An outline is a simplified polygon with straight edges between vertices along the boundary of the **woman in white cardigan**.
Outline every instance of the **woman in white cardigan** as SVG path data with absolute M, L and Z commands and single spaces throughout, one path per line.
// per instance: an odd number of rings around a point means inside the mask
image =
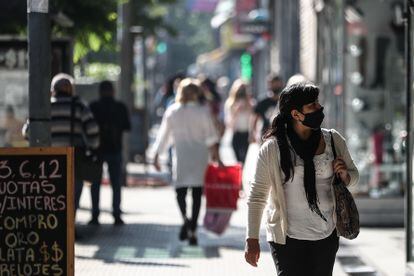
M 197 226 L 197 222 L 199 214 L 204 180 L 204 175 L 208 164 L 210 151 L 212 160 L 221 163 L 218 150 L 219 137 L 208 109 L 198 104 L 198 98 L 201 89 L 197 81 L 188 78 L 183 80 L 179 84 L 175 103 L 166 110 L 154 145 L 154 150 L 156 154 L 154 160 L 154 164 L 157 170 L 160 170 L 158 159 L 159 154 L 167 150 L 170 146 L 174 146 L 173 165 L 173 183 L 175 187 L 177 196 L 177 200 L 183 219 L 183 223 L 179 235 L 180 240 L 189 240 L 190 245 L 197 245 L 197 237 L 196 232 Z M 192 211 L 190 219 L 187 216 L 187 212 L 186 195 L 189 188 L 192 192 Z
M 331 276 L 339 243 L 339 238 L 336 232 L 334 202 L 331 183 L 334 175 L 338 175 L 346 185 L 350 186 L 358 183 L 359 174 L 349 152 L 344 139 L 337 131 L 324 129 L 320 127 L 324 118 L 323 107 L 318 103 L 319 88 L 311 83 L 299 83 L 286 87 L 280 97 L 279 108 L 280 112 L 272 123 L 272 127 L 265 136 L 266 140 L 261 147 L 248 201 L 248 220 L 245 259 L 251 266 L 256 266 L 260 255 L 259 232 L 263 210 L 267 204 L 267 218 L 266 223 L 267 237 L 275 264 L 279 276 Z M 338 156 L 334 161 L 332 146 L 335 146 Z M 335 144 L 331 145 L 331 134 Z

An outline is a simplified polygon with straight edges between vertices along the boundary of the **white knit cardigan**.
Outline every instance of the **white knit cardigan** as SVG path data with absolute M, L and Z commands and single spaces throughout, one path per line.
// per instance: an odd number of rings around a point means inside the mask
M 248 209 L 247 238 L 259 239 L 260 225 L 264 209 L 266 206 L 267 214 L 266 225 L 267 241 L 272 241 L 279 244 L 286 244 L 287 227 L 288 225 L 287 220 L 286 203 L 284 193 L 282 177 L 282 171 L 280 165 L 280 155 L 277 143 L 276 138 L 270 138 L 261 146 L 257 161 L 254 175 L 250 185 L 250 194 L 248 198 Z M 323 129 L 323 131 L 332 131 L 335 147 L 337 154 L 343 158 L 347 166 L 350 177 L 350 182 L 348 186 L 356 185 L 359 179 L 359 173 L 351 157 L 344 138 L 335 129 L 329 130 Z M 334 222 L 336 222 L 336 213 L 334 212 Z

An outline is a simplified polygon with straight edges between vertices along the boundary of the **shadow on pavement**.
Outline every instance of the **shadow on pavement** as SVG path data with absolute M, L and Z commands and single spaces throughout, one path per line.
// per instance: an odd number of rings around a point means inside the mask
M 141 212 L 124 211 L 122 209 L 122 214 L 129 215 L 139 215 L 143 213 Z M 112 215 L 112 210 L 110 209 L 100 208 L 100 213 L 104 214 L 105 213 Z M 88 207 L 83 207 L 81 206 L 77 209 L 87 212 L 91 212 L 91 209 Z
M 180 242 L 178 239 L 179 226 L 175 225 L 155 224 L 129 224 L 117 227 L 109 224 L 103 224 L 98 226 L 81 225 L 77 226 L 77 231 L 83 238 L 76 243 L 75 254 L 76 258 L 101 260 L 107 263 L 112 263 L 117 262 L 134 265 L 177 266 L 177 264 L 169 264 L 161 261 L 161 259 L 189 259 L 212 258 L 221 258 L 220 249 L 227 249 L 240 251 L 241 257 L 244 250 L 245 229 L 241 227 L 229 227 L 223 236 L 218 236 L 205 230 L 201 226 L 198 232 L 199 242 L 199 246 L 189 246 L 187 242 Z M 262 251 L 269 252 L 268 245 L 262 245 Z M 264 235 L 260 240 L 265 241 Z M 156 261 L 160 258 L 160 262 Z
M 115 263 L 129 265 L 149 266 L 159 266 L 170 267 L 183 268 L 187 268 L 191 266 L 185 265 L 161 262 L 157 262 L 137 261 L 139 260 L 135 261 L 120 260 L 108 261 L 104 260 L 105 263 Z M 90 257 L 80 256 L 76 256 L 76 258 L 86 260 L 96 260 L 96 258 Z

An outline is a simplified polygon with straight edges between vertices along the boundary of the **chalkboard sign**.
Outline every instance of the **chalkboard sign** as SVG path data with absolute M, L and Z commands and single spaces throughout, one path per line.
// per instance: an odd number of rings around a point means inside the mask
M 0 276 L 25 275 L 74 275 L 74 234 L 73 181 L 73 148 L 1 148 L 0 153 Z

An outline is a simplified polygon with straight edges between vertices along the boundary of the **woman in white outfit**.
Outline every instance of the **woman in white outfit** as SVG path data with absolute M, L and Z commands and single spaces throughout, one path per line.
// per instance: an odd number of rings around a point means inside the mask
M 232 141 L 232 145 L 236 158 L 238 162 L 244 163 L 249 145 L 249 128 L 251 117 L 253 113 L 253 106 L 251 98 L 247 91 L 247 86 L 240 78 L 234 81 L 230 91 L 229 96 L 225 103 L 225 118 L 227 127 L 231 129 L 233 133 Z
M 263 209 L 267 204 L 267 220 L 266 224 L 267 236 L 275 265 L 279 276 L 331 276 L 339 243 L 335 222 L 334 201 L 332 190 L 332 179 L 336 173 L 347 186 L 356 184 L 358 180 L 358 172 L 348 150 L 344 138 L 335 130 L 320 129 L 321 124 L 324 118 L 323 108 L 318 101 L 319 88 L 309 83 L 300 83 L 286 87 L 281 94 L 279 104 L 280 112 L 273 121 L 271 128 L 265 136 L 266 140 L 261 147 L 257 162 L 257 166 L 251 185 L 251 191 L 248 201 L 248 221 L 245 258 L 251 265 L 256 266 L 260 254 L 259 239 L 259 230 Z M 339 156 L 334 160 L 332 145 L 336 150 Z
M 189 239 L 190 245 L 197 245 L 197 240 L 196 231 L 201 202 L 202 191 L 204 180 L 204 176 L 209 159 L 209 150 L 211 153 L 211 160 L 217 162 L 221 162 L 219 156 L 218 149 L 219 137 L 212 120 L 208 109 L 198 104 L 198 97 L 200 93 L 200 87 L 196 81 L 188 78 L 180 82 L 177 93 L 175 103 L 168 108 L 164 114 L 154 147 L 156 154 L 154 160 L 155 167 L 160 170 L 158 158 L 160 153 L 165 151 L 171 144 L 175 149 L 175 153 L 173 159 L 173 180 L 176 190 L 177 200 L 183 219 L 183 223 L 179 235 L 180 240 L 184 240 Z M 193 202 L 191 219 L 187 218 L 186 209 L 186 195 L 189 187 L 192 191 Z

